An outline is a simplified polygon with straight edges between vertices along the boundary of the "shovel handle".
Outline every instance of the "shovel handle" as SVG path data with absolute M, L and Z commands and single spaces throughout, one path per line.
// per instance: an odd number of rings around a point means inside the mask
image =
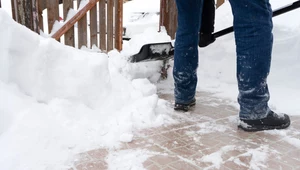
M 278 9 L 274 11 L 273 12 L 273 17 L 275 17 L 288 12 L 296 9 L 300 7 L 300 0 L 299 0 L 295 2 L 290 5 L 288 5 L 284 7 Z M 213 34 L 214 38 L 217 38 L 230 33 L 234 31 L 233 26 L 227 28 L 217 32 Z

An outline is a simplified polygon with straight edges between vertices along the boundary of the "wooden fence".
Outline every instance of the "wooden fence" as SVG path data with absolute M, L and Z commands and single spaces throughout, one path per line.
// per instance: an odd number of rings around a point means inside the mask
M 165 27 L 168 34 L 173 40 L 175 37 L 175 35 L 177 27 L 177 6 L 176 8 L 175 0 L 161 0 L 160 9 L 160 26 L 164 26 Z M 225 0 L 217 0 L 216 6 L 217 8 L 225 2 Z
M 48 33 L 51 33 L 52 37 L 58 40 L 63 36 L 65 44 L 74 47 L 78 43 L 79 48 L 83 46 L 91 47 L 95 45 L 103 51 L 109 51 L 115 48 L 121 51 L 122 47 L 122 43 L 123 25 L 122 21 L 123 15 L 123 0 L 89 0 L 82 3 L 83 0 L 11 0 L 13 17 L 16 21 L 26 26 L 39 34 L 39 30 L 46 30 L 43 24 L 45 19 L 48 26 Z M 53 30 L 54 23 L 60 20 L 60 15 L 64 20 L 63 25 L 57 30 Z M 70 9 L 74 9 L 76 11 L 71 18 L 66 18 Z M 43 10 L 47 10 L 48 17 L 46 19 L 43 15 Z M 61 4 L 64 14 L 60 14 L 59 8 Z M 73 28 L 77 22 L 77 29 Z M 75 41 L 77 37 L 77 43 Z

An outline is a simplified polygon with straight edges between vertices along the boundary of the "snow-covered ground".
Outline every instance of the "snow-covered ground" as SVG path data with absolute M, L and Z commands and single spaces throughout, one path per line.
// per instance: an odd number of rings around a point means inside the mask
M 131 31 L 132 40 L 124 44 L 124 50 L 120 53 L 112 50 L 108 55 L 100 53 L 90 52 L 67 47 L 51 39 L 47 39 L 39 36 L 13 21 L 8 13 L 9 9 L 9 1 L 3 1 L 2 5 L 5 10 L 0 9 L 0 149 L 0 169 L 15 170 L 66 169 L 71 164 L 75 154 L 100 147 L 117 147 L 122 142 L 131 141 L 135 130 L 175 122 L 169 117 L 171 110 L 168 102 L 158 98 L 156 84 L 163 93 L 173 93 L 173 82 L 170 68 L 169 72 L 170 76 L 167 80 L 159 82 L 161 61 L 133 64 L 127 62 L 127 57 L 138 52 L 143 43 L 171 41 L 165 32 L 157 33 L 159 2 L 152 3 L 153 0 L 135 0 L 124 5 L 124 20 L 128 27 L 139 28 L 144 30 L 139 32 Z M 268 80 L 271 93 L 270 105 L 276 111 L 283 112 L 293 115 L 300 115 L 300 98 L 300 81 L 298 73 L 300 72 L 300 24 L 299 20 L 300 10 L 296 11 L 274 18 L 274 47 L 271 73 Z M 200 50 L 200 60 L 198 72 L 199 78 L 198 91 L 208 91 L 214 93 L 218 98 L 229 99 L 236 108 L 237 86 L 235 76 L 235 49 L 233 33 L 218 39 L 213 45 Z M 216 19 L 216 31 L 231 25 L 232 21 L 230 6 L 227 1 L 224 6 L 217 10 Z M 139 20 L 132 20 L 137 12 L 142 12 L 146 10 L 153 14 Z M 292 2 L 293 0 L 282 1 L 278 0 L 271 0 L 274 9 Z M 138 24 L 142 27 L 134 27 Z

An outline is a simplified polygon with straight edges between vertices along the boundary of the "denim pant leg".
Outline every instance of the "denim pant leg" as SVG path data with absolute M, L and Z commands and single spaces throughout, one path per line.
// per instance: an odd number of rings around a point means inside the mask
M 195 96 L 197 81 L 198 54 L 198 33 L 200 28 L 202 7 L 203 0 L 176 0 L 176 3 L 178 11 L 178 25 L 176 35 L 175 48 L 173 73 L 175 89 L 174 90 L 175 98 L 175 102 L 183 104 L 189 103 Z
M 267 77 L 269 73 L 271 60 L 271 55 L 273 42 L 272 27 L 273 27 L 272 20 L 272 11 L 268 0 L 230 0 L 231 5 L 234 17 L 234 24 L 237 59 L 237 76 L 239 92 L 238 101 L 240 105 L 240 119 L 246 119 L 251 120 L 264 118 L 270 110 L 268 106 L 269 96 L 267 81 Z

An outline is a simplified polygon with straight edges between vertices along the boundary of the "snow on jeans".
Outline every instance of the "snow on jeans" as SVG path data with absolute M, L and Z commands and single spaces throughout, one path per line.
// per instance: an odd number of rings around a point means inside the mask
M 238 101 L 240 105 L 240 112 L 239 114 L 241 119 L 257 119 L 264 118 L 270 110 L 268 106 L 269 94 L 267 83 L 267 78 L 270 68 L 273 39 L 272 30 L 272 11 L 268 0 L 229 0 L 231 5 L 234 17 L 234 24 L 237 59 L 237 76 L 239 92 Z M 178 12 L 178 26 L 176 36 L 175 46 L 174 67 L 173 72 L 175 88 L 174 92 L 175 96 L 175 102 L 185 104 L 189 103 L 195 96 L 197 81 L 198 53 L 198 33 L 200 26 L 203 0 L 176 0 Z

